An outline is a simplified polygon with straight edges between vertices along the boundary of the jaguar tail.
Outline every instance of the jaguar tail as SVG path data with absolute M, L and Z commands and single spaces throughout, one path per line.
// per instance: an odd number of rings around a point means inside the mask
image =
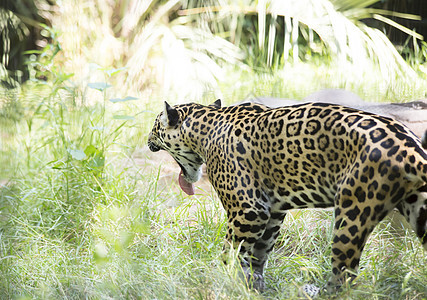
M 422 140 L 421 138 L 422 146 L 423 148 L 427 150 L 427 130 L 426 130 L 423 135 Z

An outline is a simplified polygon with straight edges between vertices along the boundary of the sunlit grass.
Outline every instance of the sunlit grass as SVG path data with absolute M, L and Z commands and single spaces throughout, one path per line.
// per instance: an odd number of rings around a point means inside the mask
M 5 298 L 40 299 L 71 298 L 108 299 L 285 299 L 298 297 L 298 288 L 308 282 L 324 286 L 330 273 L 330 250 L 332 211 L 297 210 L 288 215 L 266 270 L 266 291 L 262 294 L 250 290 L 240 275 L 236 253 L 231 253 L 228 266 L 222 263 L 222 246 L 226 228 L 225 214 L 216 195 L 204 185 L 196 197 L 185 197 L 175 185 L 176 174 L 170 176 L 153 155 L 144 152 L 147 135 L 165 99 L 172 104 L 189 102 L 188 98 L 179 96 L 177 92 L 129 90 L 127 86 L 114 84 L 128 74 L 129 69 L 103 68 L 93 64 L 88 66 L 95 75 L 90 78 L 77 78 L 54 65 L 49 71 L 54 80 L 30 82 L 0 103 L 1 144 L 0 150 L 0 295 Z M 269 70 L 253 70 L 247 66 L 226 65 L 224 76 L 215 88 L 206 88 L 197 102 L 208 104 L 220 97 L 226 105 L 256 97 L 270 97 L 302 99 L 311 93 L 324 88 L 343 88 L 354 92 L 367 101 L 405 101 L 423 98 L 427 79 L 421 75 L 413 79 L 393 77 L 383 80 L 375 66 L 370 70 L 363 70 L 352 64 L 341 64 L 314 59 L 307 62 L 286 63 Z M 363 257 L 356 287 L 346 287 L 338 294 L 338 298 L 423 299 L 427 293 L 425 254 L 413 233 L 407 229 L 397 232 L 385 223 L 372 234 Z
M 144 148 L 146 138 L 156 114 L 161 108 L 163 98 L 133 100 L 114 103 L 108 100 L 116 97 L 119 89 L 114 86 L 103 91 L 90 90 L 101 99 L 92 104 L 85 96 L 61 94 L 51 98 L 33 87 L 22 94 L 26 117 L 13 124 L 4 153 L 9 153 L 12 148 L 15 161 L 10 168 L 14 172 L 2 172 L 6 185 L 0 189 L 0 294 L 7 298 L 50 298 L 209 299 L 285 299 L 298 297 L 298 288 L 308 282 L 324 286 L 330 273 L 330 250 L 332 211 L 297 210 L 288 215 L 266 270 L 266 291 L 262 294 L 250 290 L 240 276 L 236 253 L 232 253 L 229 266 L 222 263 L 222 246 L 226 228 L 224 212 L 215 193 L 208 189 L 202 190 L 193 198 L 178 192 L 173 179 L 167 179 L 155 157 L 137 149 Z M 230 72 L 228 82 L 221 85 L 220 92 L 227 105 L 253 96 L 269 96 L 301 99 L 313 91 L 326 87 L 351 89 L 366 99 L 379 101 L 421 98 L 423 90 L 419 88 L 424 79 L 409 83 L 401 80 L 397 86 L 381 83 L 372 76 L 357 80 L 348 73 L 346 78 L 338 76 L 342 71 L 322 66 L 299 64 L 267 74 L 242 70 Z M 338 294 L 339 298 L 363 299 L 369 296 L 378 299 L 423 299 L 426 293 L 427 271 L 424 252 L 414 234 L 406 229 L 397 233 L 386 222 L 373 233 L 362 258 L 360 274 L 354 287 L 346 287 Z M 83 151 L 91 145 L 104 150 L 105 164 L 93 165 L 94 156 L 83 159 L 75 151 Z M 208 93 L 199 101 L 206 104 L 215 101 L 216 95 Z M 186 100 L 170 98 L 172 104 Z M 127 119 L 113 117 L 118 115 L 132 117 Z M 8 159 L 2 155 L 2 163 Z
M 74 201 L 70 211 L 58 212 L 51 208 L 45 208 L 45 199 L 33 198 L 32 209 L 25 208 L 24 197 L 30 190 L 35 195 L 44 193 L 45 187 L 41 184 L 47 179 L 43 174 L 36 188 L 22 186 L 20 190 L 2 191 L 2 197 L 19 204 L 19 208 L 12 209 L 7 228 L 2 229 L 0 272 L 3 279 L 0 284 L 1 293 L 8 297 L 25 296 L 31 299 L 35 297 L 48 298 L 64 297 L 71 298 L 133 298 L 166 299 L 199 298 L 280 299 L 297 297 L 299 287 L 308 282 L 314 282 L 321 285 L 326 283 L 330 267 L 331 211 L 295 211 L 287 217 L 276 247 L 271 256 L 266 272 L 267 289 L 263 295 L 248 290 L 238 273 L 237 265 L 223 265 L 221 261 L 221 249 L 225 228 L 225 218 L 217 198 L 210 194 L 187 198 L 178 197 L 176 206 L 165 205 L 165 200 L 172 195 L 166 190 L 144 195 L 142 191 L 134 190 L 133 181 L 112 171 L 110 180 L 103 184 L 103 191 L 94 194 L 86 192 L 81 198 L 88 197 L 85 207 Z M 362 260 L 360 275 L 354 288 L 345 288 L 340 297 L 359 299 L 364 297 L 422 299 L 425 288 L 427 271 L 423 251 L 413 234 L 405 231 L 401 236 L 391 233 L 392 229 L 386 225 L 376 229 L 369 242 Z M 145 174 L 138 179 L 150 191 L 155 191 L 156 173 Z M 49 218 L 56 216 L 63 220 L 68 218 L 67 214 L 74 216 L 77 222 L 71 224 L 61 221 L 54 234 Z

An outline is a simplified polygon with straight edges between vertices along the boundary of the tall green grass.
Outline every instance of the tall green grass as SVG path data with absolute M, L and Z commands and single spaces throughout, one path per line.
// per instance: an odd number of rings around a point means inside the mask
M 214 192 L 201 189 L 196 197 L 185 197 L 183 193 L 177 193 L 174 181 L 165 178 L 166 172 L 148 152 L 141 151 L 155 116 L 160 109 L 162 98 L 133 100 L 120 94 L 119 90 L 107 83 L 117 70 L 103 70 L 105 82 L 89 83 L 85 93 L 79 94 L 68 79 L 32 83 L 15 94 L 22 108 L 12 110 L 21 115 L 14 121 L 8 117 L 7 146 L 2 137 L 2 163 L 4 167 L 11 157 L 13 162 L 2 173 L 3 185 L 0 189 L 0 296 L 6 299 L 280 299 L 298 298 L 298 289 L 308 281 L 323 287 L 330 273 L 330 243 L 332 232 L 332 211 L 296 210 L 288 215 L 266 270 L 266 290 L 262 295 L 249 289 L 240 275 L 237 254 L 231 252 L 228 266 L 222 263 L 222 246 L 226 228 L 224 212 Z M 385 222 L 372 234 L 362 258 L 360 274 L 354 287 L 344 287 L 336 297 L 352 299 L 424 299 L 427 294 L 427 268 L 422 247 L 412 232 L 404 228 L 398 231 Z M 350 78 L 331 81 L 338 74 L 338 70 L 306 65 L 301 65 L 268 74 L 258 74 L 247 71 L 231 71 L 229 84 L 220 87 L 227 104 L 249 97 L 263 95 L 301 99 L 313 90 L 323 87 L 346 87 L 377 100 L 388 99 L 391 92 L 398 99 L 421 96 L 424 91 L 417 86 L 423 79 L 396 87 L 388 86 L 384 88 L 376 81 L 357 81 Z M 208 103 L 215 99 L 209 92 L 201 102 Z M 93 95 L 102 100 L 94 102 L 89 98 Z
M 152 92 L 150 97 L 139 90 L 127 95 L 125 88 L 112 84 L 127 75 L 127 69 L 103 68 L 93 64 L 89 66 L 98 81 L 81 82 L 54 61 L 58 44 L 43 50 L 42 59 L 29 61 L 34 74 L 43 75 L 48 81 L 39 80 L 34 75 L 31 82 L 12 91 L 1 91 L 0 116 L 0 298 L 11 299 L 278 299 L 298 298 L 298 289 L 308 281 L 323 287 L 330 273 L 330 250 L 332 212 L 328 211 L 296 211 L 288 215 L 266 271 L 266 291 L 262 294 L 251 291 L 241 275 L 236 252 L 230 252 L 229 265 L 222 264 L 222 246 L 226 228 L 224 212 L 215 193 L 206 187 L 193 197 L 185 197 L 178 189 L 165 167 L 158 163 L 157 156 L 149 153 L 145 147 L 147 135 L 165 99 L 174 104 L 187 101 L 161 91 Z M 313 60 L 306 63 L 287 64 L 264 72 L 255 72 L 248 67 L 228 66 L 226 77 L 215 89 L 207 89 L 199 102 L 207 104 L 220 97 L 228 104 L 259 96 L 267 96 L 300 99 L 321 88 L 345 88 L 353 91 L 369 101 L 405 101 L 424 97 L 426 78 L 421 76 L 414 79 L 392 78 L 388 81 L 381 80 L 376 71 L 360 73 L 336 64 Z M 362 269 L 354 287 L 344 287 L 337 297 L 353 299 L 422 299 L 426 297 L 427 273 L 425 254 L 413 233 L 404 228 L 398 231 L 385 223 L 374 231 L 361 262 Z

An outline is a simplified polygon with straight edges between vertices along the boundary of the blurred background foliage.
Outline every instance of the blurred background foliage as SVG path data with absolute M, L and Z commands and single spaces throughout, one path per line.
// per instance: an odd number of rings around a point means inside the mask
M 218 200 L 207 190 L 190 199 L 179 193 L 171 175 L 173 169 L 156 156 L 150 157 L 145 145 L 148 132 L 165 99 L 172 103 L 194 101 L 207 104 L 220 96 L 228 104 L 259 96 L 301 99 L 310 93 L 322 88 L 345 88 L 370 101 L 405 101 L 425 97 L 427 82 L 427 47 L 421 36 L 426 36 L 426 0 L 241 0 L 237 1 L 223 0 L 0 0 L 0 191 L 0 296 L 11 299 L 104 298 L 133 299 L 251 298 L 251 292 L 237 280 L 236 267 L 219 264 L 226 220 Z M 284 227 L 284 235 L 271 261 L 268 299 L 288 299 L 296 296 L 297 290 L 290 287 L 315 279 L 322 286 L 330 269 L 328 240 L 332 234 L 333 223 L 325 221 L 327 213 L 303 212 Z M 368 265 L 359 278 L 362 283 L 352 298 L 363 299 L 368 294 L 378 298 L 419 299 L 426 286 L 425 257 L 417 240 L 384 233 L 385 241 L 373 238 L 375 246 L 365 250 Z M 285 242 L 290 236 L 301 240 Z
M 299 63 L 332 64 L 360 75 L 376 69 L 382 80 L 389 82 L 397 78 L 411 80 L 416 76 L 425 76 L 426 45 L 422 38 L 427 32 L 426 26 L 427 6 L 422 0 L 403 1 L 399 0 L 243 0 L 239 1 L 221 0 L 200 1 L 196 0 L 128 0 L 124 1 L 78 0 L 21 0 L 0 2 L 2 47 L 0 77 L 4 86 L 12 87 L 28 79 L 47 80 L 50 73 L 49 66 L 27 67 L 33 62 L 48 55 L 55 56 L 51 63 L 61 67 L 61 73 L 73 75 L 71 79 L 75 87 L 85 87 L 88 82 L 104 80 L 104 73 L 95 71 L 107 67 L 126 69 L 114 78 L 124 92 L 135 91 L 149 98 L 156 92 L 158 96 L 173 95 L 181 99 L 197 100 L 207 92 L 217 93 L 219 83 L 227 80 L 227 75 L 234 69 L 268 73 L 274 70 L 282 70 Z

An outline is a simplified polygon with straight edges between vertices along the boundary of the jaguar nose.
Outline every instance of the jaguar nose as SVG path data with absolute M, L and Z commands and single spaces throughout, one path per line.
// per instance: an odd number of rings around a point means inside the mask
M 153 140 L 153 136 L 151 132 L 149 134 L 147 143 L 149 148 L 152 152 L 156 152 L 162 149 L 154 143 Z
M 155 152 L 159 152 L 157 151 L 161 150 L 161 148 L 157 146 L 152 143 L 151 144 L 149 141 L 148 146 L 150 150 L 150 151 Z

